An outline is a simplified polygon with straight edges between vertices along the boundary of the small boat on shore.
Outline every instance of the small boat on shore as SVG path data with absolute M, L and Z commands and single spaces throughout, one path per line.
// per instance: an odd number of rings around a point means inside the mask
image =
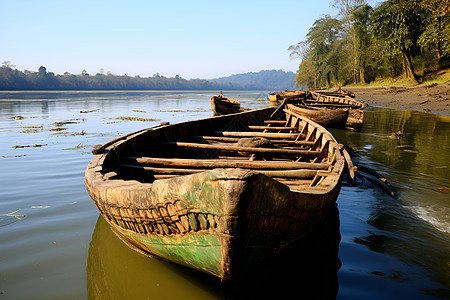
M 318 124 L 283 106 L 278 108 L 272 107 L 174 124 L 167 124 L 142 130 L 120 137 L 94 149 L 95 156 L 87 167 L 85 174 L 85 185 L 97 208 L 116 234 L 127 244 L 143 253 L 192 268 L 219 277 L 223 282 L 235 280 L 249 268 L 270 258 L 316 228 L 333 209 L 340 190 L 345 167 L 353 174 L 353 167 L 349 155 L 327 130 Z
M 318 107 L 305 105 L 301 105 L 287 104 L 288 109 L 312 120 L 317 123 L 326 127 L 343 128 L 346 126 L 349 110 L 348 108 L 343 108 L 331 109 L 322 107 Z
M 217 96 L 215 96 L 211 97 L 210 101 L 211 103 L 211 107 L 215 116 L 225 115 L 229 114 L 236 113 L 242 110 L 240 106 L 240 102 L 238 100 L 226 97 L 223 96 L 222 92 Z
M 285 91 L 268 93 L 268 100 L 274 102 L 283 100 L 287 99 L 289 100 L 290 99 L 305 98 L 307 94 L 307 91 L 300 90 L 292 91 L 286 91 L 288 90 Z
M 330 127 L 345 128 L 352 130 L 359 130 L 363 124 L 365 104 L 353 99 L 355 94 L 340 90 L 336 92 L 314 91 L 300 91 L 282 92 L 278 92 L 272 93 L 274 101 L 269 102 L 269 104 L 275 101 L 278 103 L 285 100 L 291 105 L 290 109 L 324 126 Z

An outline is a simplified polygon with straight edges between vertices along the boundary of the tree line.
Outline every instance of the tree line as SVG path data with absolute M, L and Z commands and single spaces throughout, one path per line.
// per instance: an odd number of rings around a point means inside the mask
M 85 70 L 80 74 L 71 74 L 67 72 L 62 75 L 56 74 L 47 71 L 46 67 L 41 66 L 37 72 L 16 70 L 10 61 L 5 61 L 0 68 L 0 90 L 231 90 L 236 89 L 249 90 L 283 89 L 294 87 L 295 79 L 295 74 L 291 72 L 268 70 L 257 72 L 235 75 L 212 80 L 196 79 L 185 79 L 177 75 L 174 77 L 165 77 L 157 73 L 151 77 L 106 74 L 103 71 L 93 75 L 88 74 Z M 236 76 L 240 80 L 233 80 Z
M 301 59 L 296 78 L 296 85 L 304 85 L 310 88 L 316 88 L 368 83 L 381 78 L 394 78 L 403 75 L 409 80 L 415 83 L 420 83 L 427 74 L 450 66 L 450 0 L 387 0 L 375 7 L 371 7 L 365 0 L 335 0 L 330 4 L 338 10 L 337 17 L 326 15 L 316 20 L 309 29 L 305 40 L 289 47 L 291 57 Z

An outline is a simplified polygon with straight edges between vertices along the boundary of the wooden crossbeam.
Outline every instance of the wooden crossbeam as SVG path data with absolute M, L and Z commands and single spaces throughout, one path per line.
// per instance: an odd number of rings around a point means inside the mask
M 298 128 L 296 127 L 290 127 L 272 126 L 249 126 L 250 129 L 259 130 L 295 130 Z
M 254 132 L 229 132 L 225 131 L 223 132 L 219 132 L 216 134 L 228 137 L 260 137 L 278 139 L 293 139 L 297 138 L 298 134 L 299 133 L 274 133 Z
M 331 164 L 325 163 L 292 162 L 281 161 L 283 162 L 275 161 L 251 161 L 226 159 L 228 160 L 220 159 L 192 159 L 170 158 L 140 157 L 123 157 L 124 160 L 130 163 L 136 163 L 146 165 L 172 167 L 195 168 L 234 168 L 253 169 L 257 170 L 262 169 L 271 170 L 286 169 L 301 169 L 324 170 L 329 168 Z
M 248 147 L 244 147 L 228 145 L 223 145 L 213 144 L 215 145 L 207 144 L 194 143 L 180 142 L 169 142 L 164 145 L 174 145 L 180 147 L 196 148 L 205 149 L 212 149 L 226 151 L 236 151 L 254 153 L 280 154 L 301 155 L 306 155 L 310 156 L 319 155 L 321 151 L 297 150 L 293 150 L 278 148 L 264 148 Z
M 298 170 L 260 170 L 256 171 L 270 177 L 289 178 L 297 178 L 306 179 L 310 178 L 310 179 L 314 178 L 319 171 L 316 170 L 300 169 Z M 147 167 L 131 165 L 125 164 L 120 165 L 126 168 L 130 168 L 143 170 L 158 174 L 165 174 L 163 175 L 172 174 L 187 174 L 198 173 L 208 171 L 204 169 L 191 169 L 169 168 L 165 168 Z

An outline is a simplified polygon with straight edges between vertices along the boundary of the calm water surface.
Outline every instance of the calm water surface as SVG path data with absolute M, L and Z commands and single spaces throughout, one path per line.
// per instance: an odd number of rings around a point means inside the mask
M 358 178 L 356 187 L 344 182 L 338 201 L 337 211 L 316 233 L 299 242 L 269 264 L 257 268 L 236 286 L 222 287 L 211 277 L 174 265 L 146 257 L 128 248 L 113 234 L 94 206 L 84 186 L 84 170 L 92 157 L 91 148 L 126 133 L 157 125 L 163 121 L 176 122 L 212 116 L 208 99 L 216 92 L 0 92 L 0 299 L 205 299 L 264 298 L 278 294 L 315 295 L 319 298 L 358 299 L 430 299 L 449 298 L 450 230 L 450 116 L 369 107 L 366 111 L 365 124 L 361 133 L 333 129 L 335 137 L 356 152 L 355 162 L 377 171 L 392 184 L 398 198 L 393 198 L 363 178 Z M 239 99 L 245 108 L 266 107 L 263 92 L 226 92 L 226 96 Z M 405 133 L 401 140 L 390 136 L 399 130 Z

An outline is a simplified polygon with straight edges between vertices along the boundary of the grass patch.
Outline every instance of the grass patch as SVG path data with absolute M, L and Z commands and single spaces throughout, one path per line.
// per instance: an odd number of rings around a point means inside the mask
M 353 88 L 375 87 L 396 86 L 415 86 L 418 84 L 412 80 L 407 79 L 403 76 L 393 78 L 381 78 L 367 84 L 353 84 L 347 85 L 344 87 Z M 446 83 L 450 82 L 450 68 L 446 69 L 443 69 L 436 72 L 430 73 L 424 76 L 422 84 L 424 85 L 431 84 L 435 84 Z

